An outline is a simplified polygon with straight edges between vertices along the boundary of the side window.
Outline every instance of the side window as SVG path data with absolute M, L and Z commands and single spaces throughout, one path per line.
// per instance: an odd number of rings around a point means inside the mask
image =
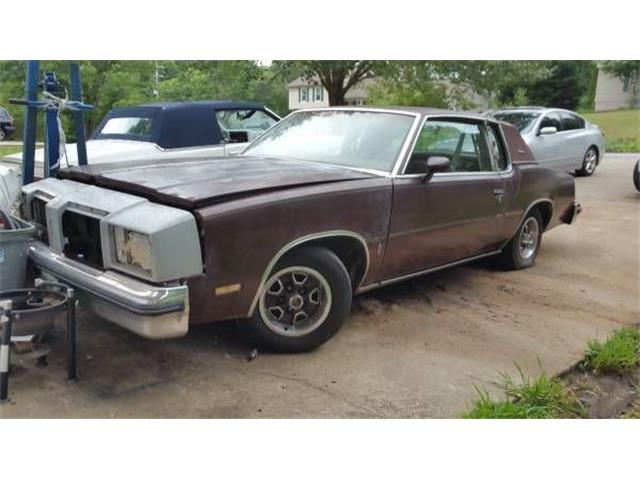
M 263 111 L 254 109 L 242 109 L 238 110 L 217 110 L 216 115 L 220 129 L 225 140 L 231 143 L 239 143 L 251 141 L 261 134 L 265 130 L 266 130 L 278 121 Z
M 583 119 L 573 114 L 566 112 L 568 113 L 562 113 L 561 118 L 562 116 L 563 131 L 570 130 L 574 130 L 581 129 L 585 127 L 585 123 Z
M 539 129 L 540 130 L 545 127 L 555 127 L 558 132 L 562 131 L 562 125 L 560 117 L 558 113 L 549 113 L 543 117 L 540 124 Z
M 494 163 L 494 169 L 500 171 L 506 170 L 508 166 L 508 162 L 504 146 L 501 137 L 502 139 L 498 126 L 494 124 L 489 124 L 487 131 L 487 138 L 490 150 Z
M 450 121 L 427 120 L 424 125 L 418 137 L 412 156 L 406 169 L 406 173 L 423 173 L 425 163 L 418 161 L 430 156 L 443 156 L 450 160 L 449 172 L 475 172 L 492 170 L 491 158 L 487 145 L 485 132 L 483 126 L 473 123 Z

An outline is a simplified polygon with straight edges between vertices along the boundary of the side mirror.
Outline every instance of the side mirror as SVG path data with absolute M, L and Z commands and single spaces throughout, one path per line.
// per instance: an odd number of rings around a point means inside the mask
M 541 127 L 539 134 L 542 135 L 547 135 L 556 134 L 558 131 L 556 127 L 552 126 L 547 126 L 542 128 Z
M 444 172 L 448 170 L 450 165 L 450 160 L 448 157 L 440 156 L 429 156 L 426 162 L 426 165 L 429 173 L 433 173 Z
M 409 171 L 406 173 L 419 174 L 423 174 L 422 181 L 423 182 L 427 181 L 434 173 L 447 171 L 450 164 L 449 158 L 442 156 L 435 156 L 424 153 L 414 153 L 411 158 Z

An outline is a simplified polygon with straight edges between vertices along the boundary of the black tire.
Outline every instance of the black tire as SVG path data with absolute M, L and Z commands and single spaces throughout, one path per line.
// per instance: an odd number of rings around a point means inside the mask
M 273 285 L 269 292 L 266 287 L 251 318 L 239 321 L 238 326 L 260 348 L 272 351 L 291 353 L 303 352 L 315 349 L 332 337 L 342 326 L 349 314 L 352 298 L 352 288 L 350 278 L 344 265 L 334 253 L 322 247 L 307 247 L 286 254 L 275 266 L 271 272 L 265 286 Z M 313 309 L 311 292 L 306 292 L 303 285 L 294 285 L 295 279 L 286 284 L 287 280 L 296 272 L 295 268 L 306 269 L 297 280 L 301 280 L 305 273 L 310 274 L 307 286 L 324 293 L 319 296 L 316 309 L 311 312 L 303 322 L 309 321 L 308 334 L 303 327 L 299 333 L 293 333 L 299 323 L 294 320 L 293 312 L 299 312 L 291 308 L 292 297 L 297 296 L 303 297 L 304 308 Z M 276 319 L 269 309 L 278 309 L 280 301 L 283 307 L 280 319 Z M 283 295 L 271 293 L 283 287 Z M 288 316 L 293 324 L 287 329 L 287 318 Z M 277 303 L 268 307 L 267 301 Z M 312 321 L 317 316 L 316 327 Z M 329 289 L 329 295 L 325 290 L 325 284 Z
M 640 161 L 639 159 L 636 163 L 634 168 L 633 179 L 636 190 L 640 192 Z
M 0 142 L 4 141 L 6 138 L 6 134 L 3 128 L 1 126 L 0 129 Z
M 527 268 L 534 264 L 540 247 L 543 228 L 542 217 L 538 209 L 534 208 L 525 218 L 514 236 L 504 248 L 498 257 L 498 261 L 503 268 L 510 270 L 515 270 Z M 527 256 L 523 256 L 521 245 L 524 228 L 535 221 L 537 224 L 537 232 L 535 240 L 535 246 L 532 253 Z
M 584 157 L 581 169 L 575 171 L 577 175 L 586 177 L 593 175 L 598 165 L 599 161 L 599 154 L 597 149 L 593 145 L 586 150 Z

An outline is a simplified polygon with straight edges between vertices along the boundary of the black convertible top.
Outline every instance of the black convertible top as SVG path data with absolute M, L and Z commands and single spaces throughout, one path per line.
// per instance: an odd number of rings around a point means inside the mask
M 273 114 L 266 110 L 262 104 L 253 102 L 219 100 L 217 101 L 170 102 L 118 108 L 109 111 L 91 134 L 91 139 L 119 139 L 143 141 L 149 141 L 167 149 L 211 145 L 222 143 L 222 136 L 215 115 L 216 110 L 253 109 L 262 111 L 278 120 Z M 109 134 L 99 133 L 110 119 L 123 117 L 143 117 L 151 119 L 151 128 L 149 134 L 145 135 L 121 134 Z

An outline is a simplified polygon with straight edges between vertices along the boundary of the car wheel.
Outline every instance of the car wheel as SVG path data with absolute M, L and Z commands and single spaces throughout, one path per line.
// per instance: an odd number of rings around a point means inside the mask
M 4 129 L 0 128 L 0 142 L 5 140 L 6 136 Z
M 541 214 L 537 209 L 533 209 L 525 218 L 517 232 L 501 252 L 499 260 L 503 267 L 512 270 L 527 268 L 533 265 L 537 256 L 540 246 L 543 227 Z
M 344 323 L 349 313 L 352 297 L 351 281 L 344 265 L 334 253 L 324 248 L 311 247 L 301 249 L 286 255 L 274 267 L 261 292 L 258 303 L 251 318 L 241 321 L 238 326 L 260 347 L 270 350 L 289 353 L 308 351 L 318 347 L 334 335 Z
M 576 171 L 576 173 L 581 176 L 591 176 L 594 172 L 598 164 L 598 153 L 595 147 L 590 147 L 585 154 L 583 160 L 582 168 Z
M 633 179 L 636 190 L 640 191 L 640 161 L 639 159 L 636 163 L 634 168 Z

